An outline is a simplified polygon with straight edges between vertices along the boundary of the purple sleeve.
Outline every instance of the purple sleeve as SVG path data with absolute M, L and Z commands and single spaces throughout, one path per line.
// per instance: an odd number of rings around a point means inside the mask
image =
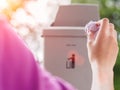
M 73 87 L 66 82 L 58 78 L 54 77 L 37 65 L 37 64 L 34 57 L 30 51 L 26 46 L 24 43 L 17 35 L 13 30 L 12 28 L 5 19 L 1 18 L 0 19 L 0 90 L 75 90 Z

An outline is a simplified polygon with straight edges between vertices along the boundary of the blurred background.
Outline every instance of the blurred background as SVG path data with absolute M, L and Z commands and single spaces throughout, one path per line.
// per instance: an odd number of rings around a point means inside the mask
M 10 23 L 15 29 L 18 34 L 22 37 L 25 42 L 29 47 L 35 56 L 36 57 L 36 61 L 40 63 L 43 63 L 43 38 L 41 38 L 42 31 L 44 27 L 48 27 L 53 23 L 58 9 L 60 5 L 67 5 L 73 3 L 82 3 L 97 4 L 99 5 L 100 13 L 100 17 L 102 18 L 106 17 L 110 19 L 111 22 L 115 24 L 115 27 L 118 33 L 118 37 L 119 47 L 120 45 L 120 0 L 0 0 L 0 13 L 6 15 Z M 114 77 L 115 90 L 120 90 L 120 54 L 119 52 L 116 64 L 114 68 L 114 73 L 115 73 Z

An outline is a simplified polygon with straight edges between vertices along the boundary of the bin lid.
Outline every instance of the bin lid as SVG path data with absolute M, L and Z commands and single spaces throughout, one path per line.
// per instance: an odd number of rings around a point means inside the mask
M 84 31 L 84 27 L 50 27 L 46 28 L 43 30 L 42 37 L 86 37 L 86 32 Z
M 73 4 L 69 5 L 61 5 L 58 10 L 54 23 L 53 22 L 52 26 L 79 26 L 77 27 L 81 26 L 85 26 L 86 24 L 87 23 L 91 20 L 95 20 L 95 21 L 100 19 L 99 14 L 99 12 L 98 5 L 92 4 Z

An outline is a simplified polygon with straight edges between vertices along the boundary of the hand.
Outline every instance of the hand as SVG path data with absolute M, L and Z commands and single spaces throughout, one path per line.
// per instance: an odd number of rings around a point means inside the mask
M 93 73 L 93 79 L 92 90 L 114 90 L 113 81 L 113 68 L 115 64 L 118 52 L 118 51 L 117 34 L 114 28 L 114 25 L 111 23 L 108 22 L 110 21 L 106 18 L 103 19 L 95 23 L 100 24 L 100 28 L 96 34 L 96 32 L 92 32 L 92 31 L 87 32 L 88 36 L 87 43 L 88 51 L 88 55 L 91 65 Z
M 88 50 L 88 54 L 90 61 L 91 65 L 95 63 L 96 64 L 101 68 L 108 69 L 112 69 L 116 61 L 117 56 L 118 52 L 117 34 L 114 28 L 114 25 L 111 23 L 109 23 L 109 20 L 105 18 L 101 20 L 96 23 L 100 24 L 100 28 L 98 32 L 97 33 L 96 38 L 95 36 L 95 32 L 89 31 L 88 34 L 88 39 L 87 44 Z

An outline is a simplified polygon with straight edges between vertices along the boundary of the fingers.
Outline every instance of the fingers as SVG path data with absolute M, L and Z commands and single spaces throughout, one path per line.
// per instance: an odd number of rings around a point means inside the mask
M 96 37 L 97 40 L 100 40 L 106 35 L 107 31 L 108 29 L 109 31 L 109 20 L 106 18 L 103 19 L 97 22 L 98 23 L 100 24 L 100 28 L 98 32 L 98 35 Z
M 117 42 L 117 32 L 115 30 L 114 24 L 108 22 L 110 21 L 106 18 L 103 19 L 95 23 L 98 25 L 100 25 L 100 28 L 98 32 L 96 33 L 95 33 L 91 31 L 87 32 L 88 36 L 87 34 L 88 39 L 87 40 L 89 41 L 87 41 L 89 45 L 93 42 L 99 43 L 97 42 L 104 42 L 106 39 L 104 38 L 108 38 L 111 39 L 111 38 L 115 40 L 116 44 Z M 103 40 L 104 40 L 104 41 L 103 41 Z
M 110 23 L 109 26 L 109 28 L 112 33 L 114 38 L 117 39 L 117 32 L 114 27 L 114 24 Z
M 100 22 L 101 26 L 99 31 L 101 31 L 100 34 L 104 34 L 109 27 L 109 20 L 106 18 L 102 19 Z
M 87 42 L 88 44 L 92 44 L 92 43 L 94 40 L 94 33 L 90 31 L 86 34 L 88 34 L 87 37 Z
M 115 29 L 114 24 L 110 23 L 109 26 L 109 34 L 112 36 L 116 43 L 117 43 L 117 31 Z
M 90 43 L 97 39 L 97 41 L 101 40 L 105 35 L 107 30 L 109 29 L 109 20 L 106 18 L 105 18 L 101 20 L 97 22 L 96 21 L 96 25 L 99 25 L 100 27 L 98 31 L 98 32 L 95 33 L 95 32 L 90 31 L 86 34 L 88 34 L 88 42 Z M 99 35 L 94 35 L 97 33 Z
M 117 41 L 117 31 L 115 29 L 113 32 L 113 35 L 116 41 Z

